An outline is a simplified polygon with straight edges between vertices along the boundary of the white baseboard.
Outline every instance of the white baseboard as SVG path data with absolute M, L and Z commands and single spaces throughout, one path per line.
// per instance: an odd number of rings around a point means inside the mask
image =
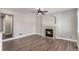
M 77 42 L 77 40 L 75 39 L 66 38 L 62 37 L 55 37 L 58 39 L 66 40 L 74 42 Z M 42 35 L 43 36 L 42 34 L 37 33 L 38 35 Z
M 55 37 L 58 39 L 66 40 L 74 42 L 77 42 L 77 40 L 75 39 L 66 38 L 62 37 Z M 42 35 L 43 37 L 43 34 L 36 33 L 39 35 Z
M 37 33 L 39 35 L 43 35 L 41 33 Z
M 30 34 L 26 35 L 23 35 L 15 37 L 2 40 L 2 42 L 7 42 L 5 41 L 13 40 L 24 37 L 27 36 L 34 35 L 36 34 Z
M 70 41 L 77 42 L 77 40 L 75 39 L 66 38 L 62 37 L 56 37 L 57 39 L 61 39 Z
M 11 38 L 3 40 L 1 41 L 3 42 L 11 40 L 14 40 L 20 38 L 31 35 L 35 35 L 33 34 L 29 34 L 27 35 L 23 35 Z M 66 38 L 60 37 L 56 37 L 57 39 L 61 39 L 70 41 L 77 42 L 77 40 L 73 39 Z M 37 35 L 41 35 L 43 34 L 39 34 Z

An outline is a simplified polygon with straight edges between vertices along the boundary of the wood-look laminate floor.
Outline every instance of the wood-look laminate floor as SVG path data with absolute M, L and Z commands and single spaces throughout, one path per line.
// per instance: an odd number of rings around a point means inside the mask
M 43 37 L 39 35 L 30 35 L 32 36 L 24 37 L 19 39 L 11 40 L 4 42 L 3 43 L 3 51 L 77 51 L 76 46 L 77 48 L 77 43 L 75 42 L 68 41 L 60 39 L 51 39 L 44 37 Z

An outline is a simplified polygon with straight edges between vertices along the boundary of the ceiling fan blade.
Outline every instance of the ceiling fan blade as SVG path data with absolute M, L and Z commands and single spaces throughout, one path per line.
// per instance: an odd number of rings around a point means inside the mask
M 48 11 L 44 11 L 40 9 L 42 8 L 38 8 L 37 11 L 37 15 L 40 13 L 44 15 L 45 15 L 46 12 L 48 12 Z
M 41 14 L 45 15 L 44 12 L 41 12 Z
M 49 12 L 47 11 L 42 11 L 45 12 Z

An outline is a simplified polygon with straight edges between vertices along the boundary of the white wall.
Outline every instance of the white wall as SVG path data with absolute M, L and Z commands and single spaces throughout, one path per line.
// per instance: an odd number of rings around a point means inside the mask
M 36 18 L 36 32 L 37 34 L 41 34 L 42 32 L 41 33 L 42 29 L 42 15 L 37 15 Z
M 52 15 L 43 15 L 42 19 L 43 17 L 43 20 L 42 21 L 44 22 L 42 22 L 43 26 L 55 26 L 55 17 Z
M 77 27 L 78 27 L 77 31 L 78 35 L 77 39 L 78 39 L 77 45 L 78 43 L 78 50 L 79 48 L 79 8 L 77 9 L 77 13 L 78 23 L 77 21 L 78 25 Z
M 56 36 L 59 37 L 71 39 L 75 40 L 73 39 L 77 40 L 77 9 L 73 9 L 73 10 L 66 11 L 54 14 L 55 17 L 56 15 Z
M 2 32 L 0 32 L 0 52 L 2 49 Z
M 35 15 L 33 14 L 25 14 L 14 11 L 6 9 L 0 9 L 0 13 L 10 14 L 13 15 L 14 20 L 13 18 L 14 24 L 14 28 L 13 33 L 14 31 L 14 37 L 18 36 L 22 33 L 24 35 L 35 34 L 36 33 L 35 26 Z
M 22 21 L 22 23 L 20 27 L 23 27 L 21 28 L 23 33 L 23 34 L 27 35 L 25 34 L 29 35 L 27 34 L 36 34 L 36 14 L 35 16 L 32 12 L 31 14 L 28 14 L 24 15 L 24 19 L 22 19 L 21 23 Z
M 77 9 L 77 10 L 78 22 L 77 21 L 78 25 L 78 27 L 77 25 L 78 29 L 77 31 L 78 33 L 78 39 L 77 37 L 78 41 L 78 49 L 79 47 L 79 9 Z

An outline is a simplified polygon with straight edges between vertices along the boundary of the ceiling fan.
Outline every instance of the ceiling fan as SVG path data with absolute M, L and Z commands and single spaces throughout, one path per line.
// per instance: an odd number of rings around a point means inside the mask
M 37 16 L 39 14 L 46 15 L 44 14 L 48 12 L 49 11 L 45 11 L 40 8 L 36 9 Z

